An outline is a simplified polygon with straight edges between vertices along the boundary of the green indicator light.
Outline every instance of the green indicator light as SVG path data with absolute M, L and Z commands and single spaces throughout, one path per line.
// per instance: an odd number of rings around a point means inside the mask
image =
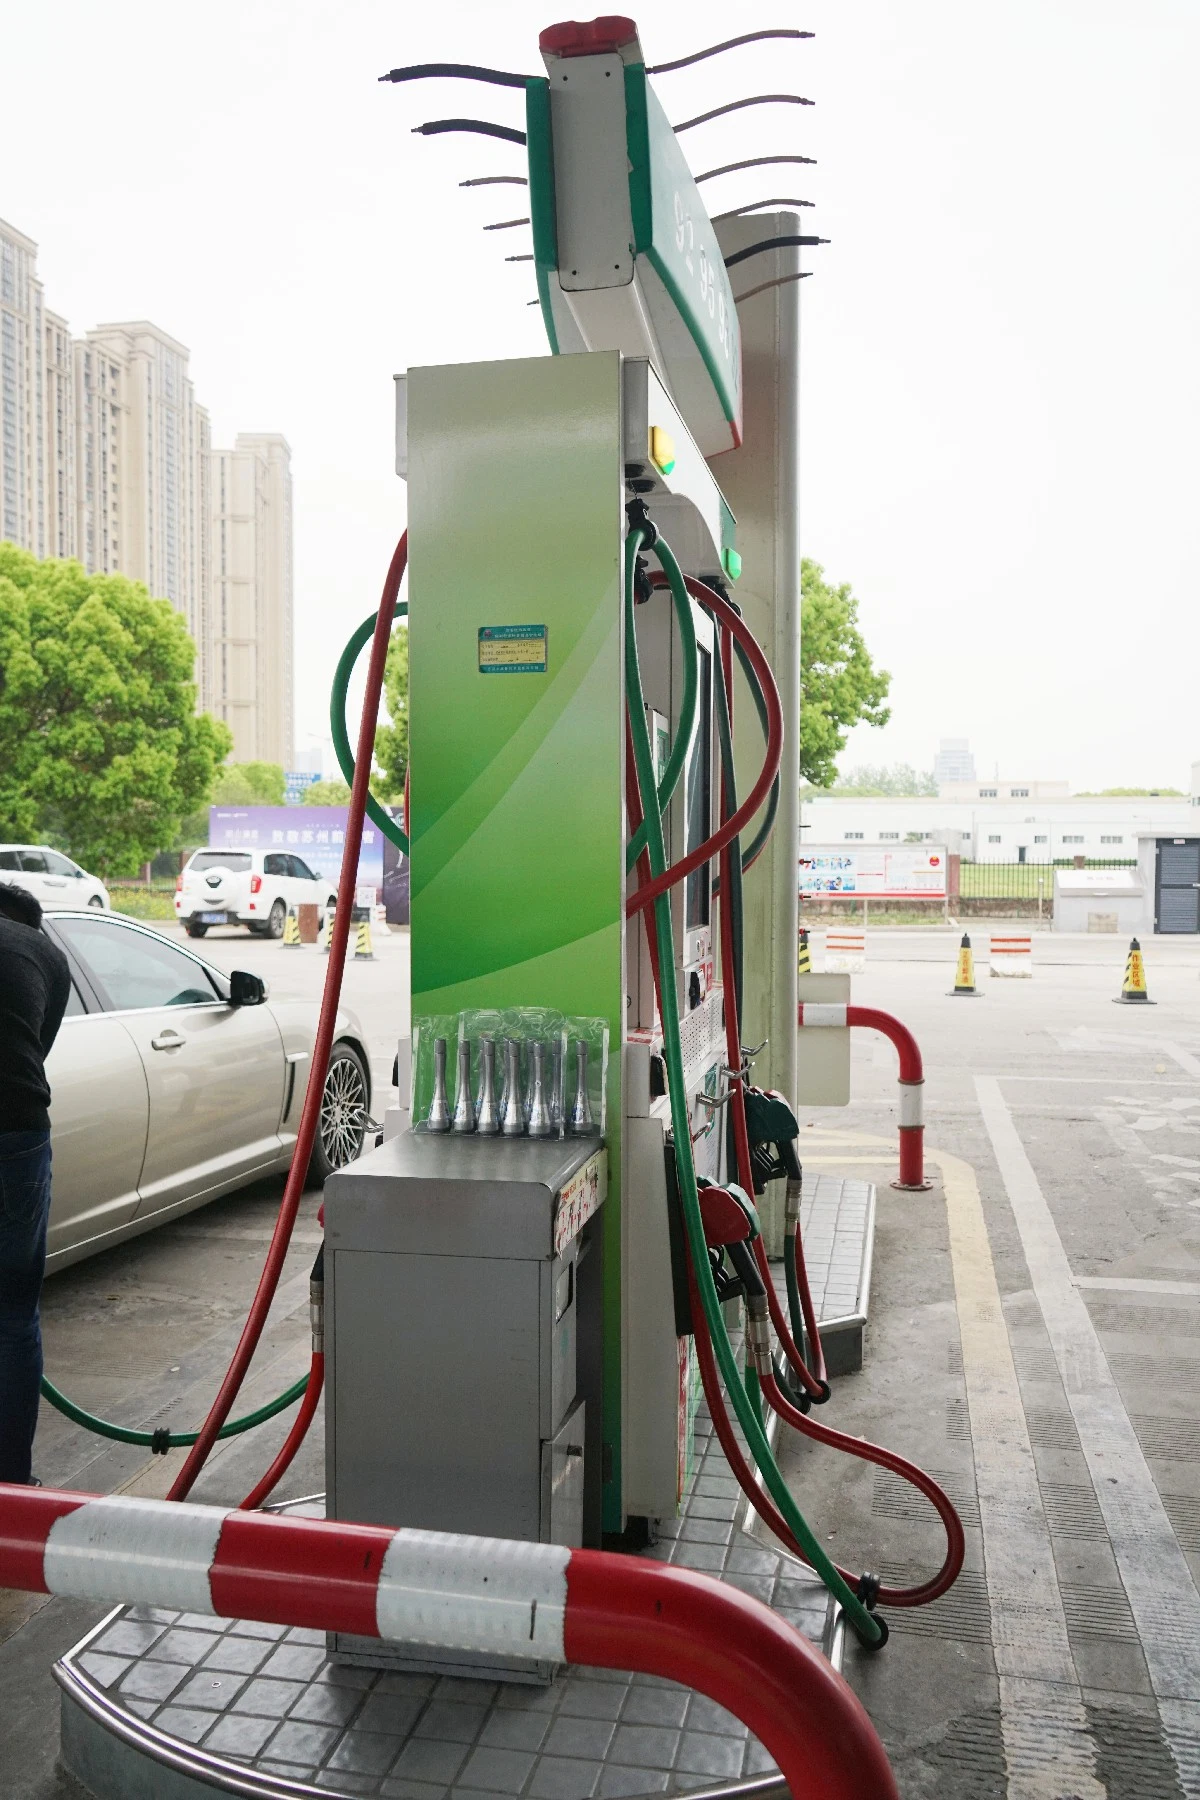
M 731 580 L 736 581 L 740 578 L 742 571 L 742 559 L 737 550 L 730 546 L 726 546 L 722 553 L 722 561 L 725 572 Z

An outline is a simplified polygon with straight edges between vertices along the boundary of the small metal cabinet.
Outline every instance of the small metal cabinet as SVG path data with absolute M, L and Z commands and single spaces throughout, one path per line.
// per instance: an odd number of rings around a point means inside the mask
M 599 1209 L 607 1187 L 606 1151 L 596 1140 L 509 1141 L 403 1133 L 329 1179 L 325 1192 L 327 1516 L 363 1522 L 574 1545 L 599 1539 L 601 1305 Z M 499 1664 L 338 1636 L 332 1646 L 339 1656 L 380 1665 L 496 1674 Z M 542 1674 L 537 1664 L 504 1663 L 509 1677 Z

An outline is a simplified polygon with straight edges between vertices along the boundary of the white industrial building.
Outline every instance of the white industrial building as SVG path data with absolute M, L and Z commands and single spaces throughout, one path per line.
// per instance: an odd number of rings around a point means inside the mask
M 1136 861 L 1139 835 L 1163 836 L 1196 834 L 1196 814 L 1186 798 L 1119 798 L 1043 797 L 1045 789 L 1066 783 L 994 782 L 963 784 L 974 789 L 997 788 L 1007 797 L 915 798 L 812 796 L 801 801 L 801 845 L 940 843 L 970 861 L 1049 862 L 1083 857 L 1089 860 Z

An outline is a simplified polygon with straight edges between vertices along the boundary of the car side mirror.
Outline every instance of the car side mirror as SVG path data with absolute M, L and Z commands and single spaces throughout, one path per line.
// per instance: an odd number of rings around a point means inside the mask
M 229 975 L 230 993 L 230 1004 L 236 1007 L 261 1005 L 265 1003 L 268 997 L 267 984 L 258 976 L 247 971 L 235 970 Z

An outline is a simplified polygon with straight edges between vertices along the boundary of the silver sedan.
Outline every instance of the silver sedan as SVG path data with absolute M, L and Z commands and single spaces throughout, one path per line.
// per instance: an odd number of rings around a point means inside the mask
M 53 1196 L 49 1227 L 48 1270 L 58 1269 L 289 1164 L 306 1090 L 315 1030 L 313 1006 L 300 1002 L 270 1002 L 261 978 L 238 970 L 227 976 L 195 954 L 133 920 L 94 911 L 45 913 L 44 930 L 67 954 L 73 979 L 66 1015 L 46 1067 L 52 1091 Z M 362 1029 L 349 1011 L 339 1013 L 309 1178 L 314 1185 L 361 1153 L 370 1122 L 369 1058 Z

